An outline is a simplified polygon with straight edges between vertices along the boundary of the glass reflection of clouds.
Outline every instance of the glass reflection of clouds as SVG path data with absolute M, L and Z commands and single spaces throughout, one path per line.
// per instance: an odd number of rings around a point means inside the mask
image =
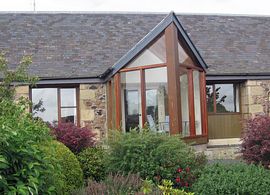
M 58 88 L 34 88 L 36 89 L 32 89 L 32 100 L 33 104 L 37 104 L 40 100 L 43 102 L 42 107 L 46 110 L 43 112 L 38 112 L 37 111 L 36 116 L 42 118 L 43 120 L 47 122 L 54 123 L 58 122 L 58 116 L 60 117 L 62 122 L 70 122 L 77 123 L 76 96 L 76 88 L 61 88 L 59 91 Z M 58 101 L 58 93 L 60 93 L 60 98 Z M 59 101 L 61 102 L 61 105 L 57 106 Z M 60 109 L 62 110 L 58 110 L 58 106 Z
M 32 89 L 32 100 L 33 104 L 37 104 L 41 99 L 43 103 L 42 106 L 46 110 L 43 112 L 38 112 L 36 116 L 42 118 L 43 120 L 51 123 L 59 121 L 58 120 L 57 99 L 57 89 L 55 88 L 42 88 L 38 89 Z

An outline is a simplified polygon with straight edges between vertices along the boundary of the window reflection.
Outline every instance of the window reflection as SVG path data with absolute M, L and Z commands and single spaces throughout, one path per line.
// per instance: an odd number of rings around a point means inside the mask
M 76 89 L 74 88 L 60 88 L 62 89 L 56 88 L 36 88 L 32 89 L 32 99 L 33 105 L 36 105 L 41 101 L 42 103 L 41 107 L 45 110 L 36 112 L 33 109 L 33 113 L 35 113 L 35 116 L 39 117 L 45 121 L 51 123 L 58 123 L 58 118 L 61 118 L 61 122 L 71 122 L 77 124 L 77 116 L 76 95 Z M 61 105 L 57 105 L 60 103 L 61 101 Z M 59 99 L 57 98 L 60 97 Z
M 75 123 L 77 123 L 76 118 L 77 118 L 76 113 L 76 108 L 61 108 L 61 122 L 69 122 L 77 124 Z
M 208 112 L 214 112 L 214 99 L 213 86 L 211 85 L 207 85 L 206 88 L 206 92 L 207 104 L 207 108 Z
M 201 117 L 201 104 L 200 87 L 200 75 L 199 71 L 193 70 L 193 76 L 194 94 L 194 101 L 195 117 L 195 121 L 196 135 L 200 135 L 202 134 Z
M 190 127 L 189 120 L 189 108 L 188 91 L 188 79 L 187 70 L 181 68 L 180 81 L 181 100 L 182 118 L 182 135 L 185 137 L 190 135 L 190 130 L 189 132 Z
M 59 90 L 61 90 L 61 105 L 62 107 L 69 106 L 76 106 L 76 89 L 74 88 L 64 88 Z
M 44 111 L 42 112 L 38 112 L 37 111 L 36 116 L 42 118 L 44 121 L 52 123 L 57 123 L 58 119 L 57 100 L 57 89 L 55 88 L 42 88 L 38 89 L 32 89 L 32 101 L 34 105 L 38 104 L 40 100 L 41 102 L 42 100 L 42 105 L 41 105 L 44 109 Z
M 215 84 L 216 100 L 216 108 L 217 112 L 234 112 L 235 110 L 234 92 L 233 84 L 217 84 L 216 86 Z
M 165 37 L 164 33 L 161 37 L 156 40 L 153 44 L 148 47 L 140 54 L 129 64 L 128 63 L 127 68 L 134 67 L 150 65 L 157 64 L 165 63 L 166 61 L 165 41 Z
M 207 85 L 206 87 L 207 103 L 208 112 L 226 113 L 229 112 L 239 112 L 239 89 L 237 84 L 215 84 L 211 85 Z
M 194 65 L 193 61 L 192 60 L 186 52 L 182 46 L 180 42 L 178 42 L 178 51 L 179 63 L 189 65 Z
M 125 72 L 121 73 L 121 90 L 122 108 L 122 125 L 123 129 L 127 132 L 131 129 L 137 128 L 142 126 L 141 121 L 141 110 L 140 89 L 140 72 L 138 71 L 132 71 L 128 72 Z
M 170 132 L 169 131 L 169 124 L 168 103 L 168 99 L 167 78 L 167 68 L 165 67 L 161 67 L 163 68 L 146 69 L 145 72 L 146 95 L 146 108 L 147 122 L 151 130 L 156 131 Z

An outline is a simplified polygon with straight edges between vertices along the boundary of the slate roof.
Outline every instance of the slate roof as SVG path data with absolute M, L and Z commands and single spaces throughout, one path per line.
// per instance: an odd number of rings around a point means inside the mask
M 0 50 L 4 50 L 12 67 L 17 63 L 23 54 L 31 54 L 33 57 L 33 63 L 29 72 L 42 78 L 73 78 L 96 77 L 104 72 L 113 65 L 162 20 L 167 15 L 163 14 L 148 14 L 82 13 L 0 13 Z M 207 74 L 209 75 L 255 73 L 270 73 L 270 17 L 231 16 L 211 15 L 177 15 L 180 21 L 203 58 L 209 67 Z

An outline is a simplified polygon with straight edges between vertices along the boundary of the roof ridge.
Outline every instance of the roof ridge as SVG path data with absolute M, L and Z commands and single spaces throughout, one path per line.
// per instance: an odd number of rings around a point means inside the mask
M 113 15 L 166 15 L 170 12 L 162 12 L 134 11 L 0 11 L 0 14 L 48 14 L 85 14 L 100 15 L 104 14 Z M 173 12 L 178 16 L 184 15 L 197 16 L 214 16 L 233 17 L 270 17 L 270 13 L 269 15 L 259 14 L 242 14 L 222 13 L 206 13 L 178 12 Z

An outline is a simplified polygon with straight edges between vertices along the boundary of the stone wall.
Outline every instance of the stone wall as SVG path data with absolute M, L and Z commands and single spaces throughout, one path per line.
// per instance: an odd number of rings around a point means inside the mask
M 264 114 L 269 114 L 270 107 L 270 80 L 249 80 L 242 84 L 241 85 L 241 92 L 240 90 L 241 96 L 241 110 L 243 114 L 243 118 L 246 119 L 253 116 Z
M 15 100 L 19 99 L 21 97 L 28 98 L 29 100 L 29 86 L 17 86 L 15 89 Z
M 102 84 L 80 84 L 80 120 L 81 126 L 86 126 L 90 128 L 96 133 L 98 138 L 102 138 L 106 136 L 106 128 L 107 130 L 106 123 L 106 86 Z

